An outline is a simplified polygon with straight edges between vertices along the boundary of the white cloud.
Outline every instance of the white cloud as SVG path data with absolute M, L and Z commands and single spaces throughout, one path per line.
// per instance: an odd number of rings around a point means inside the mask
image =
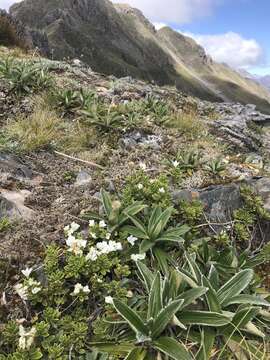
M 158 30 L 162 29 L 162 28 L 167 26 L 167 24 L 162 22 L 154 22 L 153 24 L 156 30 Z
M 214 7 L 223 1 L 221 0 L 155 0 L 111 0 L 114 2 L 124 2 L 130 4 L 130 5 L 143 11 L 144 15 L 150 19 L 155 22 L 169 22 L 181 24 L 188 23 L 197 18 L 200 18 L 211 15 Z
M 204 47 L 206 51 L 215 61 L 220 62 L 224 62 L 231 66 L 235 68 L 246 68 L 257 65 L 263 64 L 264 60 L 264 52 L 261 46 L 256 40 L 252 39 L 246 39 L 239 34 L 234 32 L 227 32 L 229 33 L 214 35 L 204 35 L 187 33 L 185 34 L 195 39 L 200 45 Z
M 0 0 L 0 9 L 4 9 L 8 10 L 11 5 L 17 2 L 19 2 L 22 0 Z

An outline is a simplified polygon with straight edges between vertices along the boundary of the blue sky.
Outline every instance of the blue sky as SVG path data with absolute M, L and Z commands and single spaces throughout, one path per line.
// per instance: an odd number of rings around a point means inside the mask
M 259 74 L 270 74 L 270 0 L 121 0 L 112 0 L 115 2 L 125 2 L 142 10 L 147 17 L 158 27 L 164 25 L 168 25 L 191 36 L 203 46 L 207 49 L 206 50 L 216 61 L 225 62 L 236 68 L 243 68 L 251 72 Z M 15 0 L 0 0 L 0 7 L 8 8 Z

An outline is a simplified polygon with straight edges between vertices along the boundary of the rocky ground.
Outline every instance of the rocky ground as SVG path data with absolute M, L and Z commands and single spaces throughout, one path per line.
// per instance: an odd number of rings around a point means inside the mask
M 195 112 L 207 136 L 196 134 L 196 139 L 187 139 L 173 129 L 167 129 L 156 126 L 135 129 L 127 133 L 123 132 L 112 145 L 108 145 L 104 139 L 97 139 L 89 144 L 90 150 L 81 153 L 73 160 L 51 151 L 42 150 L 38 152 L 22 155 L 1 151 L 0 158 L 1 217 L 7 216 L 17 221 L 2 235 L 1 250 L 1 257 L 24 259 L 30 256 L 32 245 L 41 246 L 55 240 L 60 239 L 64 224 L 78 217 L 82 210 L 92 205 L 101 186 L 105 185 L 111 191 L 119 189 L 125 178 L 139 168 L 139 164 L 144 162 L 150 174 L 158 174 L 165 170 L 164 159 L 180 149 L 197 146 L 202 149 L 206 158 L 211 158 L 217 154 L 230 160 L 226 176 L 221 179 L 211 179 L 199 173 L 192 174 L 179 188 L 171 186 L 176 198 L 195 196 L 204 200 L 207 213 L 214 219 L 223 218 L 228 209 L 236 209 L 239 205 L 239 187 L 242 181 L 254 184 L 259 194 L 263 196 L 266 208 L 270 210 L 270 195 L 268 173 L 268 157 L 270 137 L 267 133 L 270 117 L 257 112 L 255 106 L 225 103 L 209 103 L 184 95 L 172 88 L 160 87 L 127 77 L 119 79 L 100 75 L 93 72 L 79 61 L 75 61 L 68 63 L 44 60 L 51 70 L 60 85 L 71 84 L 77 88 L 86 87 L 97 92 L 100 97 L 116 104 L 142 99 L 150 95 L 160 99 L 173 101 L 177 108 Z M 21 113 L 30 114 L 34 105 L 33 97 L 14 98 L 2 83 L 0 95 L 0 118 L 3 126 Z M 101 169 L 82 162 L 77 159 L 86 159 L 100 160 Z M 98 142 L 98 151 L 94 148 Z

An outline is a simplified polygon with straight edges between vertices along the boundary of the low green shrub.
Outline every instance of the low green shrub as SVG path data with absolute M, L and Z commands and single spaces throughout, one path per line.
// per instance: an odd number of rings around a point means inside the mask
M 185 240 L 189 230 L 188 222 L 193 227 L 200 219 L 202 209 L 200 203 L 181 204 L 180 210 L 171 206 L 160 205 L 160 198 L 154 199 L 151 184 L 166 184 L 164 179 L 151 180 L 142 171 L 127 180 L 126 190 L 115 199 L 105 191 L 101 191 L 102 208 L 99 214 L 89 214 L 88 222 L 82 221 L 83 226 L 74 222 L 64 228 L 62 245 L 51 244 L 47 247 L 42 262 L 23 269 L 4 290 L 3 300 L 7 307 L 5 312 L 0 312 L 0 360 L 73 359 L 86 360 L 143 359 L 181 360 L 185 359 L 208 360 L 237 358 L 235 359 L 267 360 L 267 346 L 270 334 L 270 297 L 255 272 L 256 268 L 269 260 L 269 250 L 267 246 L 255 253 L 248 248 L 239 250 L 234 241 L 216 247 L 216 237 L 210 235 L 194 239 L 194 246 Z M 133 185 L 136 189 L 138 180 L 150 189 L 144 196 L 137 200 Z M 250 190 L 244 189 L 243 194 L 251 207 L 251 195 Z M 261 212 L 259 197 L 250 211 Z M 182 223 L 176 222 L 181 217 Z
M 37 63 L 34 63 L 30 61 L 19 61 L 12 58 L 7 58 L 0 61 L 0 76 L 7 84 L 11 92 L 15 92 L 17 95 L 28 94 L 38 90 L 43 90 L 50 87 L 52 84 L 52 79 L 48 72 L 46 68 Z

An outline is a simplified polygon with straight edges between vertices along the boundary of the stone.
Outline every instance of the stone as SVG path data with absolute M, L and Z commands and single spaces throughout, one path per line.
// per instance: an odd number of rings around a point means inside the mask
M 77 187 L 82 187 L 87 186 L 91 183 L 92 179 L 91 175 L 88 172 L 84 171 L 80 171 L 77 176 L 74 186 Z
M 0 170 L 2 174 L 7 173 L 19 180 L 25 178 L 32 179 L 33 175 L 32 171 L 26 165 L 22 164 L 19 158 L 13 155 L 8 154 L 0 153 Z
M 26 206 L 25 207 L 24 203 L 27 197 L 31 194 L 30 191 L 25 190 L 15 191 L 1 190 L 0 195 L 0 218 L 9 217 L 7 218 L 30 220 L 34 215 L 34 211 Z
M 146 134 L 139 131 L 133 131 L 125 136 L 119 141 L 120 145 L 121 146 L 127 150 L 131 150 L 133 148 L 137 146 L 146 146 L 150 148 L 158 150 L 159 149 L 161 144 L 162 144 L 162 139 L 160 136 L 152 134 Z

